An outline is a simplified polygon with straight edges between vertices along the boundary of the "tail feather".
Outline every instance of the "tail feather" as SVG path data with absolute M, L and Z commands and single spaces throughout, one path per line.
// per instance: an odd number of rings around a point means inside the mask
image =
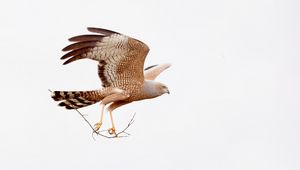
M 100 90 L 94 90 L 92 91 L 53 91 L 51 97 L 56 101 L 61 101 L 58 105 L 66 108 L 67 109 L 76 109 L 91 105 L 96 103 L 102 100 L 104 96 L 102 94 Z

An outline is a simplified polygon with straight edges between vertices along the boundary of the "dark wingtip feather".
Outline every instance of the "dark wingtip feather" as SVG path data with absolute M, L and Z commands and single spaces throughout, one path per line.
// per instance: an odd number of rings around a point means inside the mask
M 62 49 L 62 51 L 66 52 L 64 51 L 77 50 L 83 48 L 90 47 L 94 47 L 97 43 L 97 41 L 83 41 L 85 42 L 80 42 L 74 43 L 70 45 L 69 45 Z
M 62 60 L 73 56 L 76 51 L 72 51 L 70 52 L 69 52 L 63 55 L 60 59 Z
M 71 61 L 68 60 L 64 62 L 63 65 L 65 65 L 71 62 Z
M 94 33 L 99 33 L 104 35 L 119 34 L 121 33 L 119 33 L 111 30 L 99 28 L 93 27 L 87 27 L 87 30 Z
M 155 65 L 153 65 L 148 67 L 144 69 L 145 71 L 157 66 L 159 65 L 157 64 Z
M 92 35 L 81 35 L 72 37 L 68 39 L 68 40 L 72 42 L 87 41 L 100 41 L 102 40 L 104 36 L 102 35 L 96 35 L 90 34 Z
M 74 56 L 70 58 L 66 61 L 62 64 L 65 65 L 74 61 L 85 58 L 86 57 L 82 57 L 81 55 L 78 55 Z
M 84 47 L 86 48 L 82 48 L 75 50 L 71 51 L 63 55 L 60 59 L 63 59 L 61 60 L 74 56 L 81 55 L 88 52 L 92 50 L 92 48 L 88 47 Z

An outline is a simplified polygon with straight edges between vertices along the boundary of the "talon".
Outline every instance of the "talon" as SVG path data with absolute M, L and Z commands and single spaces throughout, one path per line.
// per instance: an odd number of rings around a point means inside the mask
M 97 132 L 100 128 L 102 124 L 102 122 L 99 122 L 94 125 L 94 130 Z
M 110 128 L 109 130 L 108 128 L 108 133 L 111 135 L 115 134 L 116 136 L 116 133 L 115 128 Z

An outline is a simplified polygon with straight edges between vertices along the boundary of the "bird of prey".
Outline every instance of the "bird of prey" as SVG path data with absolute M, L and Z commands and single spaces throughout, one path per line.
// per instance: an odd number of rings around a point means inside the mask
M 91 59 L 98 62 L 98 74 L 102 83 L 102 88 L 97 90 L 83 91 L 56 91 L 52 92 L 52 98 L 56 101 L 61 101 L 58 105 L 66 108 L 67 109 L 77 109 L 91 105 L 100 102 L 100 110 L 101 114 L 100 119 L 95 125 L 95 131 L 99 130 L 102 124 L 103 114 L 105 106 L 108 105 L 112 127 L 108 130 L 109 134 L 116 134 L 115 126 L 112 115 L 113 110 L 119 107 L 132 102 L 141 100 L 155 98 L 169 92 L 168 87 L 161 83 L 153 80 L 161 73 L 172 65 L 168 64 L 163 64 L 150 66 L 144 70 L 144 62 L 150 48 L 144 43 L 138 40 L 114 31 L 98 28 L 88 27 L 87 30 L 95 34 L 81 35 L 70 38 L 68 41 L 75 42 L 61 50 L 67 53 L 60 58 L 65 60 L 64 65 L 80 59 Z

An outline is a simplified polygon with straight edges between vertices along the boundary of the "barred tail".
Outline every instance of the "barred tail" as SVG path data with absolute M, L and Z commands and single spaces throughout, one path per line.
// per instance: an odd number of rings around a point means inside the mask
M 104 97 L 101 91 L 99 90 L 94 90 L 92 91 L 53 91 L 51 97 L 56 101 L 61 101 L 58 105 L 66 108 L 67 109 L 76 109 L 91 105 L 96 103 L 102 100 Z

